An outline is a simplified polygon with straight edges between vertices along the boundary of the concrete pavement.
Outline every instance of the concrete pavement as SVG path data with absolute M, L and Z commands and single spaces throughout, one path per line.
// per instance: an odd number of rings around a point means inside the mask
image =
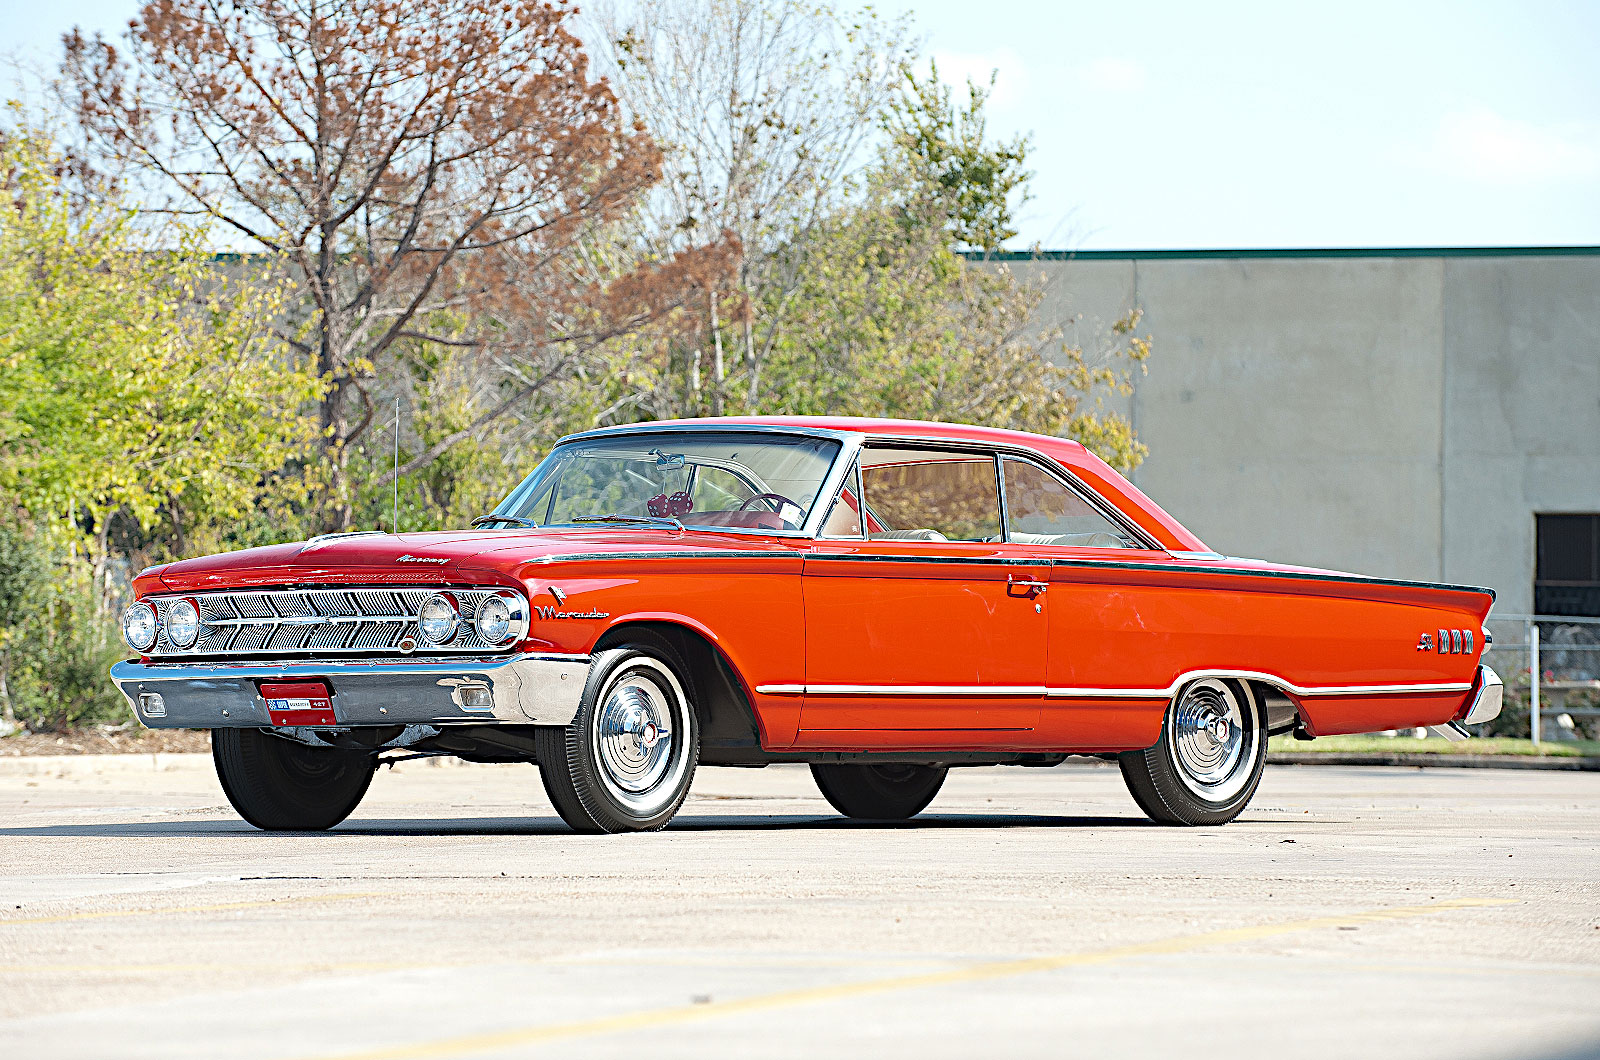
M 800 767 L 702 770 L 683 815 L 662 834 L 575 837 L 552 814 L 532 767 L 406 764 L 380 774 L 358 814 L 331 834 L 267 835 L 233 817 L 203 756 L 107 756 L 6 763 L 0 779 L 0 1057 L 206 1057 L 811 1056 L 825 1051 L 895 1057 L 1001 1055 L 1510 1057 L 1600 1055 L 1600 775 L 1568 773 L 1272 767 L 1245 817 L 1224 829 L 1174 830 L 1145 824 L 1112 767 L 956 770 L 928 814 L 902 826 L 863 825 L 833 816 Z

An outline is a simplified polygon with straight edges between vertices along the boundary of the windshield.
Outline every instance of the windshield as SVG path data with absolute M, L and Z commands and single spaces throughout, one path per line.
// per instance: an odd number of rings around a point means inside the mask
M 496 508 L 488 524 L 530 522 L 541 526 L 673 521 L 692 526 L 788 531 L 801 530 L 841 446 L 837 441 L 800 435 L 688 431 L 656 432 L 587 439 L 560 446 Z

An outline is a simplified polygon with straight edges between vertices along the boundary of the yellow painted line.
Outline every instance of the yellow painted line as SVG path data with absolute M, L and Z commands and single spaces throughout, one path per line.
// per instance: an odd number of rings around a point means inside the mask
M 18 925 L 41 924 L 142 916 L 201 913 L 276 907 L 296 903 L 333 902 L 385 897 L 378 893 L 349 893 L 347 894 L 296 896 L 274 899 L 178 907 L 162 907 L 145 909 L 100 911 L 31 918 L 0 919 L 0 928 Z
M 1460 898 L 1413 906 L 1381 909 L 1216 931 L 1078 953 L 989 962 L 941 971 L 810 987 L 721 1002 L 671 1007 L 577 1021 L 505 1030 L 331 1056 L 320 1060 L 430 1060 L 573 1038 L 663 1027 L 776 1008 L 860 997 L 887 992 L 981 981 L 1074 967 L 1102 964 L 1129 958 L 1180 953 L 1200 948 L 1259 940 L 1319 928 L 1411 918 L 1449 910 L 1518 904 L 1510 899 Z

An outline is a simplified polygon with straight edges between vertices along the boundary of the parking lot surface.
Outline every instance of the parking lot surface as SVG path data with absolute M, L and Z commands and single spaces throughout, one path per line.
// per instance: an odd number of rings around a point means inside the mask
M 890 827 L 834 816 L 802 767 L 702 770 L 682 815 L 661 834 L 597 837 L 572 835 L 548 807 L 533 767 L 406 763 L 381 773 L 356 816 L 329 834 L 261 834 L 232 815 L 203 755 L 14 760 L 0 767 L 0 1057 L 298 1058 L 839 1056 L 1600 1057 L 1600 774 L 1271 766 L 1251 809 L 1224 829 L 1167 829 L 1145 823 L 1113 768 L 1088 762 L 1049 769 L 958 769 L 924 817 Z

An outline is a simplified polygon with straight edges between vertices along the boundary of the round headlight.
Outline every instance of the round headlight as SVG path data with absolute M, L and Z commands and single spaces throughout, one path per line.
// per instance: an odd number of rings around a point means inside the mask
M 189 648 L 197 641 L 200 624 L 199 615 L 196 607 L 192 601 L 186 599 L 177 601 L 168 608 L 166 616 L 166 628 L 169 641 L 177 648 Z
M 418 625 L 424 639 L 433 644 L 443 644 L 450 640 L 455 634 L 460 621 L 460 617 L 454 600 L 443 594 L 434 594 L 421 606 Z
M 512 611 L 506 598 L 496 595 L 491 595 L 484 600 L 479 609 L 475 619 L 475 627 L 480 638 L 488 644 L 497 645 L 505 641 L 511 636 L 512 620 Z
M 122 617 L 122 626 L 125 639 L 129 646 L 140 652 L 146 651 L 153 647 L 157 639 L 158 621 L 156 609 L 149 602 L 139 601 L 126 608 Z

